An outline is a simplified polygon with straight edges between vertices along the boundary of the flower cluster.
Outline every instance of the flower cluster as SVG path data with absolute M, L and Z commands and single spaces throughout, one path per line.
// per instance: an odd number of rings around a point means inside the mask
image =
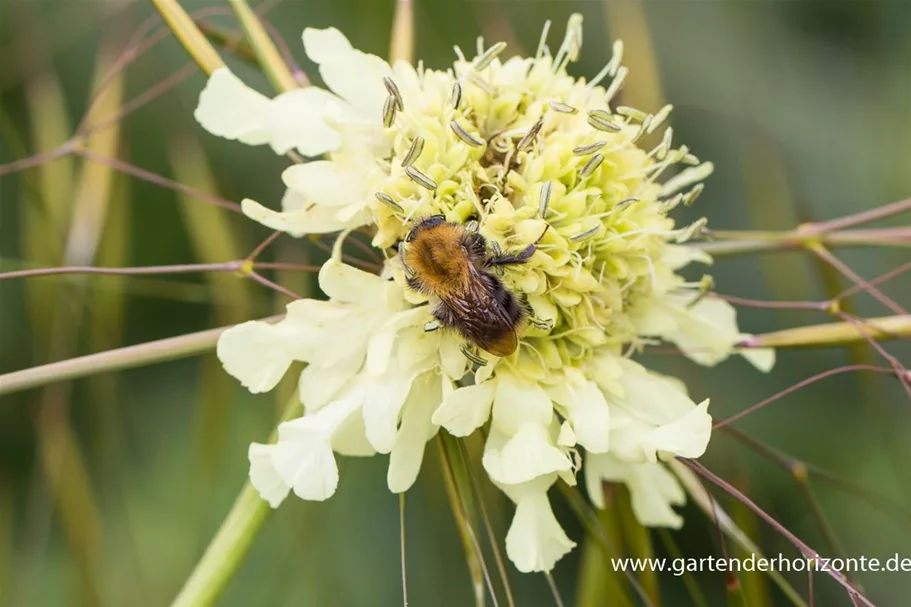
M 592 502 L 603 505 L 603 481 L 627 484 L 635 513 L 641 524 L 676 527 L 683 522 L 672 508 L 685 500 L 681 486 L 662 460 L 703 455 L 712 431 L 707 401 L 693 403 L 680 382 L 653 372 L 629 358 L 644 344 L 662 338 L 698 363 L 712 365 L 731 355 L 740 339 L 733 308 L 675 273 L 686 263 L 711 260 L 685 243 L 704 223 L 677 228 L 668 214 L 676 205 L 693 203 L 712 167 L 673 142 L 669 105 L 652 114 L 613 103 L 627 74 L 619 42 L 604 70 L 588 83 L 566 73 L 581 48 L 581 17 L 574 15 L 558 52 L 550 53 L 544 36 L 535 57 L 501 60 L 504 44 L 479 49 L 471 61 L 459 50 L 451 70 L 437 71 L 399 61 L 394 65 L 354 49 L 338 30 L 304 30 L 303 44 L 329 90 L 310 87 L 268 98 L 247 87 L 225 67 L 214 72 L 201 96 L 195 117 L 210 133 L 320 160 L 291 165 L 281 176 L 288 189 L 280 212 L 244 199 L 244 214 L 267 226 L 294 235 L 339 232 L 335 253 L 318 274 L 327 301 L 301 300 L 288 304 L 286 317 L 278 323 L 247 322 L 224 333 L 217 350 L 225 369 L 253 393 L 272 390 L 294 360 L 308 363 L 299 380 L 303 417 L 281 424 L 277 444 L 250 446 L 250 477 L 263 498 L 276 507 L 291 491 L 306 500 L 325 500 L 339 483 L 335 455 L 389 454 L 388 483 L 391 492 L 407 491 L 418 475 L 425 445 L 442 427 L 456 437 L 486 431 L 483 467 L 490 478 L 517 506 L 506 540 L 507 553 L 520 571 L 547 571 L 574 546 L 553 515 L 546 492 L 559 479 L 573 486 L 580 467 Z M 432 319 L 428 296 L 409 289 L 397 249 L 417 219 L 433 215 L 474 227 L 498 250 L 519 250 L 537 241 L 537 250 L 525 263 L 508 266 L 501 275 L 504 284 L 527 303 L 531 321 L 520 330 L 519 350 L 503 359 L 485 354 L 483 367 L 468 364 L 456 332 L 424 330 Z M 342 263 L 340 252 L 345 236 L 358 227 L 369 231 L 386 260 L 374 275 Z M 751 362 L 766 370 L 773 363 L 771 352 L 750 352 Z M 652 150 L 638 144 L 661 128 L 663 135 Z M 661 174 L 677 163 L 686 168 L 662 183 Z

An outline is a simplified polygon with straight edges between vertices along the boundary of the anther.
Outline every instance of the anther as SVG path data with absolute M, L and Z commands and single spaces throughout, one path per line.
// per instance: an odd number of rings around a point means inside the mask
M 571 242 L 577 242 L 585 240 L 598 232 L 602 226 L 597 224 L 596 226 L 577 234 L 573 235 L 568 238 Z
M 404 213 L 404 210 L 402 206 L 395 202 L 393 198 L 387 194 L 383 192 L 375 192 L 375 196 L 377 200 L 393 209 L 394 210 L 400 213 Z
M 450 127 L 457 137 L 465 143 L 473 147 L 480 147 L 484 145 L 484 141 L 478 138 L 467 131 L 455 120 L 450 121 Z
M 431 178 L 412 166 L 407 166 L 405 170 L 406 175 L 416 183 L 428 190 L 432 191 L 436 189 L 437 185 Z
M 459 107 L 462 95 L 462 88 L 460 82 L 454 82 L 451 95 L 451 103 L 454 109 L 458 109 Z
M 548 181 L 541 185 L 539 196 L 538 212 L 540 217 L 544 218 L 546 215 L 548 210 L 552 187 L 552 183 Z
M 581 156 L 587 155 L 595 152 L 601 149 L 606 145 L 606 141 L 599 141 L 588 145 L 576 147 L 572 151 L 574 155 Z
M 600 154 L 594 154 L 583 167 L 580 172 L 580 177 L 585 178 L 591 175 L 602 164 L 604 160 L 604 156 Z
M 395 119 L 397 102 L 394 96 L 390 95 L 385 100 L 383 108 L 383 123 L 384 127 L 389 128 L 393 123 Z
M 522 151 L 531 145 L 543 126 L 543 119 L 541 117 L 523 137 L 516 146 L 517 151 Z
M 420 136 L 416 136 L 411 145 L 405 157 L 402 161 L 402 166 L 405 167 L 411 166 L 420 155 L 424 146 L 424 139 Z
M 594 110 L 588 113 L 587 121 L 589 125 L 598 130 L 609 132 L 616 132 L 620 131 L 620 127 L 610 120 L 611 114 L 604 110 Z
M 485 51 L 484 53 L 477 57 L 474 63 L 474 69 L 479 71 L 484 69 L 489 66 L 492 61 L 507 47 L 506 43 L 501 41 L 495 44 Z
M 577 109 L 567 104 L 557 101 L 549 101 L 549 107 L 555 111 L 562 113 L 570 114 L 574 114 L 578 112 Z
M 399 90 L 397 86 L 393 80 L 388 77 L 384 77 L 383 82 L 386 89 L 389 93 L 395 100 L 397 108 L 400 112 L 404 110 L 403 99 Z
M 460 344 L 460 350 L 467 359 L 478 367 L 486 366 L 488 361 L 482 358 L 473 352 L 467 344 Z

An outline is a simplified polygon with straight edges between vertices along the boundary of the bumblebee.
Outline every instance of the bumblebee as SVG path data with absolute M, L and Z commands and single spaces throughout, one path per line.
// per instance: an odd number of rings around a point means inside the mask
M 527 304 L 507 289 L 495 272 L 499 267 L 524 263 L 535 253 L 537 242 L 514 254 L 501 252 L 495 245 L 491 247 L 482 235 L 464 225 L 446 221 L 443 215 L 434 215 L 420 221 L 412 228 L 399 248 L 399 253 L 409 287 L 436 299 L 432 314 L 440 325 L 455 331 L 472 344 L 496 356 L 503 357 L 512 354 L 518 347 L 517 330 L 528 317 Z M 463 347 L 466 357 L 479 364 L 485 364 L 484 359 L 478 359 Z

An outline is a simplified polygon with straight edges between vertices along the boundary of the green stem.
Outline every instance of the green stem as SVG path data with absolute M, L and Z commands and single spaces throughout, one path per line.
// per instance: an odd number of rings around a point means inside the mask
M 259 18 L 252 10 L 245 0 L 228 0 L 241 25 L 254 52 L 258 58 L 269 80 L 277 91 L 284 92 L 298 88 L 298 84 L 274 43 L 265 30 Z
M 236 499 L 229 513 L 185 584 L 178 595 L 172 603 L 170 607 L 205 607 L 213 604 L 220 595 L 245 556 L 271 509 L 248 481 Z M 280 422 L 291 418 L 300 412 L 300 402 L 296 392 L 288 401 Z M 277 436 L 277 430 L 272 433 L 269 441 L 274 441 Z
M 208 75 L 217 69 L 224 67 L 224 63 L 216 51 L 186 12 L 176 0 L 152 0 L 165 22 L 183 46 L 203 71 Z
M 781 347 L 822 347 L 839 346 L 861 342 L 865 342 L 867 338 L 857 325 L 849 322 L 835 322 L 787 329 L 749 337 L 738 346 L 747 348 Z M 868 335 L 873 339 L 882 340 L 911 337 L 911 315 L 897 315 L 885 317 L 859 320 L 865 328 Z
M 714 256 L 746 254 L 758 252 L 806 249 L 818 244 L 833 247 L 855 247 L 859 246 L 880 247 L 911 247 L 911 227 L 903 227 L 820 232 L 813 229 L 813 223 L 798 229 L 778 232 L 772 231 L 708 231 L 705 235 L 713 240 L 689 244 L 701 249 Z

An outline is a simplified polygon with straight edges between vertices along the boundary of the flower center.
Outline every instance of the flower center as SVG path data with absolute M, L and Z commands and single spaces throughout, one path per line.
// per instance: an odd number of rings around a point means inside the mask
M 702 188 L 700 184 L 683 195 L 678 192 L 703 177 L 706 165 L 684 172 L 663 186 L 656 181 L 665 169 L 675 163 L 699 164 L 686 147 L 671 149 L 671 128 L 651 152 L 637 146 L 641 138 L 656 131 L 671 110 L 669 106 L 654 115 L 630 108 L 611 105 L 626 72 L 614 59 L 601 75 L 615 77 L 607 88 L 569 76 L 565 71 L 566 56 L 541 54 L 532 59 L 513 58 L 502 63 L 495 57 L 503 47 L 495 45 L 470 62 L 460 58 L 449 72 L 421 70 L 410 83 L 386 81 L 389 94 L 383 118 L 394 141 L 386 179 L 374 205 L 378 228 L 373 244 L 386 248 L 400 243 L 416 220 L 438 214 L 455 223 L 475 222 L 488 243 L 499 251 L 521 250 L 541 237 L 536 251 L 525 263 L 510 265 L 501 276 L 508 289 L 528 302 L 533 321 L 522 330 L 520 355 L 533 375 L 583 361 L 595 347 L 619 347 L 638 338 L 631 317 L 636 308 L 675 276 L 662 261 L 669 239 L 684 236 L 666 214 L 679 203 L 692 201 Z

